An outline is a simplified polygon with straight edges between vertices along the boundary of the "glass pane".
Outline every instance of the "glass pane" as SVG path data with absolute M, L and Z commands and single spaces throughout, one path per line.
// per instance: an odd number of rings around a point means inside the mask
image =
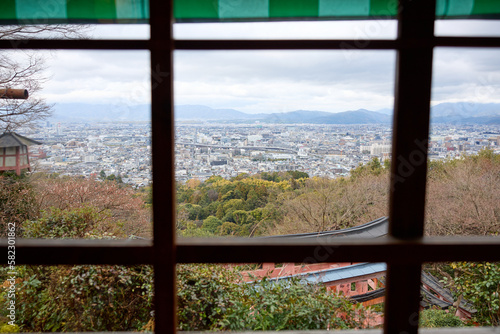
M 219 265 L 205 264 L 177 265 L 178 317 L 178 329 L 188 331 L 225 331 L 292 330 L 328 330 L 374 328 L 380 328 L 383 323 L 383 310 L 385 294 L 385 263 L 336 263 L 323 264 L 266 263 L 239 265 L 235 264 Z
M 100 332 L 111 331 L 152 331 L 154 326 L 153 297 L 153 270 L 151 266 L 110 266 L 82 265 L 80 266 L 15 266 L 14 268 L 4 267 L 0 269 L 0 281 L 3 285 L 2 294 L 2 307 L 0 311 L 3 320 L 2 331 L 17 332 L 76 332 L 95 331 Z
M 0 157 L 0 167 L 2 167 L 4 162 L 4 157 Z
M 435 36 L 455 36 L 476 37 L 474 36 L 483 37 L 496 37 L 500 36 L 500 21 L 496 20 L 435 20 Z
M 16 157 L 6 157 L 5 160 L 5 166 L 7 167 L 11 167 L 16 166 Z
M 188 23 L 174 24 L 174 37 L 178 39 L 295 39 L 353 39 L 357 41 L 353 46 L 346 45 L 346 49 L 361 49 L 365 47 L 367 40 L 374 39 L 396 39 L 397 23 L 395 20 L 369 20 L 367 21 L 321 21 L 309 22 L 305 21 L 293 22 L 268 22 L 234 23 L 228 22 L 222 23 Z
M 5 150 L 5 154 L 8 155 L 15 155 L 16 153 L 16 148 L 14 147 L 6 147 Z
M 458 327 L 477 326 L 484 327 L 500 327 L 500 317 L 498 312 L 500 303 L 498 292 L 500 288 L 500 264 L 493 262 L 450 262 L 446 263 L 433 263 L 425 264 L 422 274 L 422 294 L 420 320 L 420 327 Z
M 244 237 L 332 231 L 357 226 L 387 215 L 388 163 L 390 149 L 394 75 L 394 52 L 373 52 L 359 51 L 349 54 L 338 51 L 191 52 L 177 51 L 175 55 L 176 169 L 178 212 L 178 231 L 180 236 L 235 236 Z
M 13 39 L 17 40 L 30 39 L 133 39 L 149 39 L 150 31 L 149 25 L 145 24 L 69 24 L 63 25 L 59 24 L 55 25 L 42 24 L 38 25 L 18 25 L 0 26 L 0 39 Z
M 500 160 L 499 139 L 500 101 L 498 93 L 500 89 L 500 67 L 497 60 L 500 56 L 499 50 L 483 49 L 470 49 L 440 48 L 435 51 L 434 62 L 434 74 L 432 96 L 431 129 L 429 159 L 426 231 L 427 235 L 497 235 L 500 231 L 500 217 L 498 208 L 500 189 Z
M 24 169 L 22 178 L 10 181 L 4 178 L 0 191 L 11 194 L 12 201 L 2 202 L 0 211 L 5 221 L 17 221 L 20 233 L 17 237 L 42 238 L 150 238 L 152 231 L 150 183 L 152 182 L 151 169 L 150 83 L 149 68 L 150 56 L 148 51 L 57 51 L 45 52 L 28 51 L 4 53 L 10 59 L 15 59 L 20 68 L 35 59 L 43 63 L 32 76 L 16 82 L 19 86 L 32 83 L 28 100 L 5 100 L 10 108 L 27 111 L 28 117 L 0 122 L 0 126 L 8 126 L 18 134 L 41 143 L 30 147 L 30 161 L 31 173 Z

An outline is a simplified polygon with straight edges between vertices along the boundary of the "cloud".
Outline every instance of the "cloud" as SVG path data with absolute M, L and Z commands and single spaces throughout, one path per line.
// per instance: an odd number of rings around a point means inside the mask
M 500 64 L 497 59 L 500 59 L 500 51 L 495 49 L 449 48 L 436 48 L 434 55 L 433 88 L 432 95 L 433 104 L 444 102 L 461 102 L 459 101 L 482 103 L 500 102 Z
M 142 104 L 150 102 L 149 51 L 56 51 L 49 58 L 47 71 L 51 76 L 51 80 L 45 85 L 44 96 L 51 102 L 115 103 Z
M 350 105 L 353 109 L 359 105 L 359 96 L 373 96 L 374 102 L 363 99 L 370 107 L 383 108 L 392 107 L 392 100 L 386 98 L 393 95 L 394 85 L 395 51 L 363 51 L 354 59 L 345 57 L 342 51 L 217 51 L 213 52 L 187 51 L 180 51 L 175 54 L 175 70 L 174 74 L 177 103 L 187 103 L 192 97 L 194 104 L 222 103 L 226 107 L 230 107 L 227 103 L 236 103 L 247 112 L 273 112 L 300 109 L 314 109 L 330 111 L 342 111 Z M 238 98 L 246 103 L 237 103 Z M 277 110 L 276 105 L 284 106 Z M 256 104 L 253 111 L 251 105 Z M 269 103 L 266 107 L 266 99 Z
M 216 108 L 233 108 L 248 112 L 276 112 L 303 109 L 329 111 L 333 112 L 363 108 L 374 110 L 393 107 L 396 51 L 353 50 L 336 50 L 332 51 L 176 51 L 174 57 L 174 91 L 176 104 L 201 104 Z M 55 51 L 50 53 L 48 72 L 52 79 L 45 84 L 44 96 L 51 102 L 107 103 L 125 105 L 150 103 L 149 51 Z M 433 103 L 459 101 L 488 102 L 500 102 L 500 53 L 495 49 L 436 48 L 434 58 Z M 175 35 L 179 38 L 354 38 L 361 42 L 370 38 L 395 38 L 396 26 L 394 21 L 339 21 L 333 22 L 283 22 L 261 23 L 187 24 L 175 25 Z M 463 33 L 467 31 L 477 35 L 500 31 L 500 24 L 496 21 L 481 22 L 469 21 L 465 25 L 455 21 L 439 22 L 435 24 L 440 33 Z M 95 26 L 93 38 L 105 38 L 121 36 L 132 38 L 147 38 L 149 26 Z

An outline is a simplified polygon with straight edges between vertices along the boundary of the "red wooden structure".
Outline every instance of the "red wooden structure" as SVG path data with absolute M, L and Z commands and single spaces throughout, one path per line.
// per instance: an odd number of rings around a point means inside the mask
M 42 143 L 25 137 L 13 132 L 6 132 L 0 136 L 0 173 L 6 171 L 14 170 L 18 176 L 24 168 L 30 171 L 29 152 L 28 146 L 33 145 L 41 145 Z

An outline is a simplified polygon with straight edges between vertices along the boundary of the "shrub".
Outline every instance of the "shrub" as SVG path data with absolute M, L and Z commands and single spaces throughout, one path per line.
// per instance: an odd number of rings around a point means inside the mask
M 336 329 L 359 328 L 363 326 L 364 312 L 361 305 L 354 306 L 351 302 L 344 298 L 327 291 L 324 286 L 313 284 L 308 284 L 299 280 L 291 280 L 280 282 L 273 281 L 266 279 L 252 283 L 244 283 L 238 273 L 224 266 L 206 265 L 180 265 L 178 269 L 178 313 L 179 329 L 192 331 L 213 330 L 287 330 Z
M 36 332 L 59 331 L 65 332 L 94 331 L 133 331 L 141 330 L 151 318 L 152 304 L 152 268 L 148 266 L 92 266 L 17 266 L 18 276 L 23 278 L 17 283 L 16 304 L 16 322 L 24 332 Z
M 442 310 L 438 308 L 432 308 L 424 310 L 420 313 L 420 318 L 419 322 L 421 327 L 437 328 L 442 327 L 460 327 L 464 326 L 464 325 L 460 318 L 454 315 L 455 309 L 451 308 L 448 310 Z

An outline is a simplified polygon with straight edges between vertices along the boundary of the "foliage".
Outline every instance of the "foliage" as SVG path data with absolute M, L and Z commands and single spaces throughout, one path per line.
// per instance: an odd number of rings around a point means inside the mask
M 26 177 L 6 174 L 0 176 L 0 237 L 6 237 L 8 223 L 15 224 L 16 231 L 16 235 L 20 236 L 22 224 L 25 220 L 36 218 L 38 215 L 38 208 L 36 202 L 36 194 Z
M 116 176 L 113 174 L 112 174 L 108 176 L 107 175 L 106 180 L 111 181 L 116 181 L 118 183 L 123 183 L 122 179 L 120 175 Z
M 284 180 L 296 180 L 309 178 L 309 175 L 307 173 L 299 171 L 287 171 L 285 172 L 264 172 L 259 175 L 258 175 L 261 179 L 274 182 L 280 182 Z
M 273 230 L 272 234 L 282 234 L 325 231 L 346 228 L 367 222 L 387 214 L 388 176 L 387 172 L 376 175 L 366 174 L 347 179 L 341 178 L 336 179 L 314 178 L 306 180 L 297 186 L 295 190 L 285 193 L 283 197 L 281 220 Z
M 0 327 L 0 333 L 18 333 L 19 331 L 19 327 L 16 325 L 5 324 Z
M 246 175 L 236 177 L 231 180 L 225 180 L 220 177 L 212 177 L 202 183 L 197 180 L 190 180 L 186 184 L 177 186 L 178 214 L 178 228 L 182 231 L 186 229 L 189 221 L 215 235 L 249 236 L 271 234 L 284 234 L 330 230 L 354 226 L 385 215 L 387 210 L 387 187 L 388 173 L 364 173 L 351 180 L 339 179 L 309 178 L 306 173 L 295 171 L 276 173 L 262 173 L 254 176 Z M 215 217 L 222 222 L 209 228 L 205 221 L 210 215 Z M 187 235 L 181 231 L 180 235 Z M 198 221 L 204 221 L 198 225 Z
M 265 279 L 260 281 L 252 283 L 246 285 L 243 297 L 235 301 L 233 308 L 229 309 L 221 324 L 223 329 L 243 331 L 244 330 L 299 330 L 359 328 L 363 326 L 361 304 L 357 305 L 358 310 L 346 299 L 327 291 L 324 286 L 306 283 L 296 279 L 278 282 Z
M 18 276 L 22 277 L 21 282 L 17 283 L 16 302 L 16 320 L 22 331 L 38 332 L 55 331 L 67 331 L 71 332 L 86 331 L 107 331 L 140 330 L 148 321 L 151 317 L 152 303 L 152 269 L 148 266 L 135 266 L 131 267 L 117 266 L 76 266 L 72 267 L 32 266 L 17 266 Z M 7 269 L 2 269 L 4 276 Z
M 27 238 L 83 238 L 90 234 L 95 234 L 99 229 L 101 233 L 110 228 L 109 223 L 105 221 L 109 217 L 109 213 L 103 212 L 98 212 L 97 208 L 88 207 L 83 208 L 70 210 L 70 209 L 63 210 L 56 208 L 51 208 L 46 211 L 42 211 L 42 216 L 36 220 L 26 221 L 23 226 L 23 236 Z
M 76 266 L 72 267 L 58 266 L 17 266 L 16 321 L 22 331 L 70 331 L 74 332 L 88 330 L 97 331 L 140 330 L 152 321 L 152 268 L 147 266 Z M 34 238 L 79 238 L 106 239 L 127 236 L 129 229 L 124 220 L 136 218 L 140 212 L 145 210 L 143 196 L 109 181 L 101 182 L 72 178 L 51 178 L 37 176 L 29 179 L 0 177 L 1 183 L 6 187 L 0 187 L 1 205 L 6 205 L 11 211 L 5 210 L 2 214 L 2 219 L 8 215 L 20 221 L 19 236 Z M 6 289 L 2 288 L 0 292 L 1 315 L 5 316 Z M 8 269 L 3 267 L 0 271 L 0 282 L 5 282 Z
M 178 267 L 178 311 L 179 329 L 184 330 L 293 330 L 358 328 L 363 326 L 363 309 L 359 306 L 354 306 L 346 299 L 329 292 L 324 287 L 295 280 L 277 282 L 266 279 L 252 283 L 244 283 L 236 272 L 229 268 L 223 266 L 205 265 L 183 265 Z
M 350 171 L 350 175 L 353 180 L 369 175 L 379 175 L 385 171 L 388 171 L 390 164 L 388 160 L 386 160 L 382 163 L 377 157 L 373 157 L 367 164 L 360 164 L 355 168 Z
M 352 226 L 383 216 L 387 211 L 388 163 L 373 160 L 367 166 L 355 168 L 350 178 L 328 179 L 310 178 L 299 173 L 265 173 L 253 176 L 243 175 L 230 180 L 213 177 L 202 183 L 197 180 L 178 185 L 177 227 L 179 236 L 245 236 L 307 232 Z M 295 280 L 280 284 L 266 279 L 255 284 L 243 283 L 234 270 L 219 266 L 178 266 L 179 328 L 185 330 L 324 329 L 363 327 L 363 309 L 356 310 L 350 303 L 318 286 L 311 286 Z M 20 325 L 22 331 L 140 330 L 152 324 L 151 284 L 152 276 L 150 267 L 94 266 L 60 267 L 19 267 Z M 60 177 L 21 178 L 0 176 L 0 223 L 15 219 L 25 236 L 51 238 L 116 238 L 132 234 L 149 236 L 150 220 L 151 187 L 142 193 L 113 182 Z M 427 234 L 498 234 L 498 204 L 500 159 L 490 151 L 483 151 L 476 156 L 430 164 L 427 225 Z M 472 302 L 478 311 L 474 320 L 481 325 L 499 325 L 499 314 L 500 270 L 497 264 L 486 263 L 480 264 L 454 263 L 440 268 L 458 297 Z M 430 325 L 440 323 L 453 324 L 456 319 L 435 310 L 429 310 L 423 317 Z
M 108 221 L 113 222 L 116 226 L 120 226 L 120 232 L 116 232 L 120 237 L 134 235 L 144 237 L 150 237 L 152 228 L 151 223 L 151 211 L 147 204 L 147 193 L 141 193 L 134 191 L 131 187 L 126 187 L 113 181 L 100 181 L 91 179 L 69 178 L 59 178 L 55 179 L 37 175 L 37 178 L 31 182 L 37 195 L 38 207 L 42 210 L 53 210 L 53 208 L 63 210 L 68 210 L 93 207 L 99 213 L 105 213 L 109 214 Z
M 458 299 L 464 298 L 468 301 L 472 303 L 477 312 L 473 316 L 474 321 L 484 326 L 500 326 L 500 263 L 494 263 L 484 262 L 480 263 L 468 262 L 455 262 L 449 264 L 447 269 L 453 273 L 453 276 L 449 275 L 442 278 L 446 283 L 453 288 Z
M 464 326 L 464 325 L 460 318 L 454 315 L 455 309 L 451 308 L 448 310 L 444 310 L 437 308 L 430 308 L 420 312 L 419 322 L 421 327 L 435 328 L 448 327 L 460 327 Z
M 207 230 L 211 232 L 212 233 L 216 233 L 220 225 L 221 226 L 222 225 L 222 221 L 216 217 L 212 216 L 209 216 L 208 218 L 204 220 L 202 227 L 202 228 Z
M 500 231 L 500 207 L 498 206 L 500 190 L 500 154 L 494 154 L 491 150 L 483 149 L 478 155 L 464 156 L 460 159 L 431 162 L 429 166 L 429 176 L 426 213 L 426 235 L 497 235 Z
M 214 235 L 229 235 L 246 236 L 264 233 L 268 226 L 278 214 L 277 196 L 281 193 L 291 190 L 290 182 L 282 179 L 275 182 L 245 175 L 231 180 L 225 180 L 220 177 L 212 177 L 202 183 L 198 180 L 190 180 L 184 184 L 177 184 L 177 199 L 178 203 L 177 212 L 179 234 L 184 236 L 196 234 L 193 230 L 197 226 Z M 191 230 L 187 233 L 188 225 Z M 300 173 L 294 176 L 302 176 Z M 209 222 L 206 220 L 211 217 Z
M 208 265 L 179 265 L 177 270 L 178 326 L 180 330 L 207 330 L 216 328 L 226 312 L 230 308 L 233 301 L 241 291 L 243 287 L 239 284 L 239 278 L 237 274 L 230 270 L 225 270 L 222 266 Z

